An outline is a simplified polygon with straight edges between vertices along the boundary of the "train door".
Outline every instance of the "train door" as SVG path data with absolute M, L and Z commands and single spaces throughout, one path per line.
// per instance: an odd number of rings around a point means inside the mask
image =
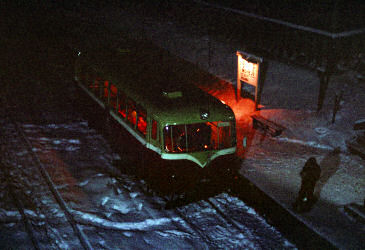
M 150 128 L 149 131 L 150 131 L 149 135 L 150 143 L 154 146 L 160 148 L 159 129 L 158 123 L 155 119 L 151 118 L 149 118 L 149 124 Z
M 232 147 L 232 139 L 231 126 L 230 122 L 219 122 L 218 125 L 218 145 L 219 149 L 228 148 L 228 147 Z

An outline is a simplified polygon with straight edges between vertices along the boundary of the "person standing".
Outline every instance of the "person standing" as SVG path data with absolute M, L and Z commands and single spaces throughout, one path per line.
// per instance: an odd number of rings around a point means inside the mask
M 316 184 L 320 177 L 321 169 L 319 165 L 314 157 L 310 157 L 305 164 L 303 168 L 300 173 L 301 179 L 301 187 L 299 191 L 298 196 L 296 200 L 293 204 L 294 209 L 299 212 L 306 212 L 310 210 L 315 201 L 314 196 L 314 189 Z

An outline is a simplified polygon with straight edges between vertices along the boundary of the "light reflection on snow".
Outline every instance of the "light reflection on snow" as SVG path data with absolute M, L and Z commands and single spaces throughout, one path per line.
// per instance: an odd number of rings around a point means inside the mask
M 161 218 L 147 219 L 143 221 L 137 222 L 139 221 L 133 222 L 117 222 L 104 219 L 89 213 L 81 212 L 74 210 L 72 212 L 77 220 L 82 224 L 87 225 L 91 225 L 96 226 L 101 228 L 117 230 L 132 231 L 147 231 L 152 229 L 150 228 L 154 228 L 171 224 L 173 222 L 182 222 L 181 218 L 177 217 L 169 218 Z
M 172 236 L 183 237 L 191 237 L 191 234 L 184 232 L 176 230 L 165 230 L 163 231 L 156 231 L 156 233 L 163 237 L 168 238 Z
M 321 149 L 329 150 L 333 150 L 333 148 L 327 145 L 321 144 L 317 142 L 313 141 L 305 141 L 297 139 L 293 139 L 284 137 L 276 137 L 272 139 L 277 141 L 293 143 L 311 147 Z

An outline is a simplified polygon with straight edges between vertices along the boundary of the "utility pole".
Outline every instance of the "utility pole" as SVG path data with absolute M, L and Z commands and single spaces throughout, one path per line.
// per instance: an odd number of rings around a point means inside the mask
M 326 53 L 327 60 L 326 61 L 326 67 L 323 69 L 318 69 L 318 74 L 320 82 L 320 83 L 317 106 L 317 112 L 319 112 L 322 108 L 329 82 L 330 76 L 335 72 L 338 57 L 338 53 L 336 43 L 337 43 L 336 38 L 328 38 L 329 40 L 328 41 Z M 335 33 L 337 29 L 337 24 L 338 6 L 339 0 L 336 0 L 336 1 L 333 8 L 331 19 L 331 33 Z

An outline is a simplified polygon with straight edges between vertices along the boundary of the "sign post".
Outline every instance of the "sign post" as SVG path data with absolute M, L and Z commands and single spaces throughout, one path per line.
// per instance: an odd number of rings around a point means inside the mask
M 241 51 L 237 51 L 236 56 L 237 54 L 237 83 L 236 100 L 238 101 L 241 96 L 241 90 L 242 88 L 241 81 L 255 87 L 255 109 L 257 109 L 259 97 L 258 95 L 260 86 L 260 65 L 263 61 L 263 59 L 254 55 Z

